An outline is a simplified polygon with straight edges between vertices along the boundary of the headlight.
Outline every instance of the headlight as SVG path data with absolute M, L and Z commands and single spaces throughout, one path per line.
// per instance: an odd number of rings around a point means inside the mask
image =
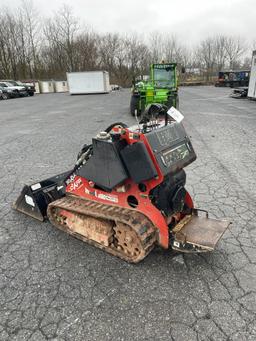
M 7 89 L 8 94 L 9 93 L 12 93 L 12 90 L 11 89 Z
M 29 85 L 28 89 L 30 90 L 31 88 Z

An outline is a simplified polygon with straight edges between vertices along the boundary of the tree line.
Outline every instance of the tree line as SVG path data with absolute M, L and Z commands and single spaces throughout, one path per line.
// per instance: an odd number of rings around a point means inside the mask
M 250 68 L 250 58 L 246 56 L 246 52 L 253 49 L 253 43 L 248 45 L 239 37 L 224 35 L 214 35 L 202 40 L 195 46 L 189 48 L 185 42 L 181 42 L 175 35 L 164 33 L 152 32 L 145 36 L 137 34 L 123 35 L 116 33 L 101 34 L 82 24 L 80 19 L 73 14 L 72 8 L 64 5 L 51 18 L 41 18 L 31 0 L 22 0 L 19 8 L 15 10 L 6 9 L 0 13 L 0 79 L 66 79 L 66 72 L 76 71 L 107 70 L 110 74 L 111 82 L 125 86 L 129 86 L 136 75 L 147 74 L 150 63 L 163 61 L 178 62 L 178 69 L 185 68 L 187 75 L 197 72 L 199 76 L 208 80 L 215 76 L 220 69 L 227 68 Z

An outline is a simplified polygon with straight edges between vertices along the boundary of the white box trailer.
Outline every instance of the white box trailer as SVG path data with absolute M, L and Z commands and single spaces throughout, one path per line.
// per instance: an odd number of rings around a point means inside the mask
M 111 90 L 109 80 L 109 75 L 107 71 L 89 71 L 85 72 L 75 72 L 67 73 L 67 78 L 69 91 L 71 95 L 76 94 L 80 94 L 103 93 L 109 93 Z
M 248 95 L 247 95 L 249 98 L 256 99 L 256 50 L 254 50 L 252 56 L 252 61 L 250 77 L 248 91 Z

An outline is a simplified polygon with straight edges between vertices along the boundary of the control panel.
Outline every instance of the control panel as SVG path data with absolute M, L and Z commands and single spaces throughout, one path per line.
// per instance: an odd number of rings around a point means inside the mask
M 174 122 L 168 125 L 152 131 L 146 134 L 147 139 L 151 147 L 158 162 L 160 168 L 164 175 L 171 173 L 175 173 L 194 161 L 196 159 L 196 155 L 193 148 L 189 138 L 186 133 L 185 129 L 181 123 Z

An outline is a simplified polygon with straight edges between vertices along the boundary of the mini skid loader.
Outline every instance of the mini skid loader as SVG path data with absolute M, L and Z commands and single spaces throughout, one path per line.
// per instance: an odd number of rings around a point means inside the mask
M 140 122 L 136 125 L 128 128 L 125 124 L 119 122 L 112 125 L 92 139 L 92 144 L 85 145 L 78 155 L 78 159 L 74 169 L 64 173 L 23 188 L 22 192 L 14 204 L 14 208 L 37 219 L 42 221 L 47 218 L 56 227 L 111 254 L 129 262 L 135 263 L 141 261 L 157 244 L 165 249 L 174 249 L 178 251 L 195 253 L 213 250 L 230 223 L 229 221 L 210 219 L 207 212 L 195 208 L 191 196 L 185 188 L 186 178 L 184 167 L 190 164 L 197 158 L 190 140 L 182 124 L 175 121 L 168 115 L 166 107 L 153 104 L 145 112 Z

